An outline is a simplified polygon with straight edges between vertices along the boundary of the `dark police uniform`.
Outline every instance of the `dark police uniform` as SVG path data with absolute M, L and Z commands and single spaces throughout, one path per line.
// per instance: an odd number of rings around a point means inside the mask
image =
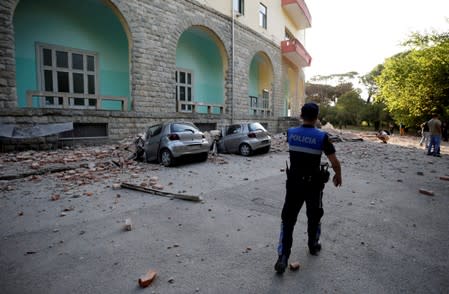
M 320 167 L 322 151 L 327 155 L 335 154 L 335 149 L 333 145 L 330 141 L 326 133 L 310 125 L 304 125 L 300 127 L 290 128 L 287 133 L 290 157 L 290 168 L 287 174 L 286 191 L 285 202 L 282 211 L 282 220 L 280 238 L 278 248 L 278 252 L 279 256 L 284 256 L 288 259 L 290 255 L 293 238 L 292 237 L 298 214 L 304 202 L 306 202 L 306 211 L 308 222 L 308 242 L 309 248 L 312 254 L 313 247 L 318 244 L 321 228 L 320 221 L 324 211 L 322 207 L 322 199 L 324 183 L 320 174 Z

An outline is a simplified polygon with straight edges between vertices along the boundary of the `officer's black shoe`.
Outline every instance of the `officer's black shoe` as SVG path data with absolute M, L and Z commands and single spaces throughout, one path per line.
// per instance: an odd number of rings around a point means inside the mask
M 308 247 L 309 245 L 309 251 L 311 255 L 317 256 L 321 249 L 321 245 L 319 241 L 313 244 L 309 244 Z
M 280 255 L 274 267 L 276 272 L 279 274 L 283 274 L 284 273 L 286 269 L 288 264 L 288 260 L 287 256 L 283 255 Z

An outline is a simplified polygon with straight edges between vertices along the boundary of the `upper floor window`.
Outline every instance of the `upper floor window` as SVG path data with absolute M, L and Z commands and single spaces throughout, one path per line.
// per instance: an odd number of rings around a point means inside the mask
M 267 29 L 267 7 L 261 3 L 259 5 L 259 25 L 264 28 Z
M 244 0 L 233 0 L 233 3 L 234 11 L 242 15 L 244 15 Z

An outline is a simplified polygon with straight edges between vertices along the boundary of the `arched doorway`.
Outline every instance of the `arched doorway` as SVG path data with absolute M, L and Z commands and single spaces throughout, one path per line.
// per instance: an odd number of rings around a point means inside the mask
M 21 0 L 16 7 L 13 20 L 15 39 L 16 72 L 18 107 L 72 108 L 84 109 L 128 110 L 131 100 L 130 89 L 129 52 L 130 42 L 127 35 L 128 29 L 123 27 L 123 18 L 118 16 L 111 3 L 99 0 L 42 0 L 38 1 L 30 0 Z
M 250 114 L 270 114 L 272 103 L 271 98 L 272 94 L 273 74 L 273 67 L 271 62 L 269 58 L 265 53 L 261 52 L 257 52 L 252 59 L 249 70 L 249 76 L 248 95 L 250 99 L 249 104 Z
M 225 79 L 228 61 L 227 55 L 222 42 L 210 29 L 200 26 L 193 26 L 182 33 L 177 43 L 176 58 L 176 89 L 177 111 L 182 112 L 193 112 L 219 114 L 223 112 L 225 101 Z

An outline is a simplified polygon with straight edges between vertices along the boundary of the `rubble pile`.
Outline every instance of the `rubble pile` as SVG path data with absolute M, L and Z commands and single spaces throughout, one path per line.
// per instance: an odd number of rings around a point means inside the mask
M 41 179 L 40 175 L 49 173 L 63 181 L 74 183 L 78 185 L 84 185 L 96 182 L 101 179 L 106 179 L 111 178 L 123 171 L 134 173 L 140 172 L 145 168 L 136 161 L 126 159 L 133 153 L 130 147 L 133 144 L 128 140 L 124 140 L 116 145 L 107 145 L 91 147 L 81 147 L 73 149 L 65 148 L 52 151 L 29 151 L 14 153 L 0 153 L 0 180 L 6 180 L 14 178 L 29 177 L 29 180 L 36 181 Z
M 270 137 L 272 138 L 270 151 L 273 152 L 283 152 L 288 151 L 288 147 L 286 134 L 282 133 L 283 134 L 275 134 Z
M 363 138 L 353 133 L 340 131 L 334 128 L 332 124 L 328 122 L 324 125 L 321 129 L 327 133 L 331 142 L 352 142 L 363 141 Z

